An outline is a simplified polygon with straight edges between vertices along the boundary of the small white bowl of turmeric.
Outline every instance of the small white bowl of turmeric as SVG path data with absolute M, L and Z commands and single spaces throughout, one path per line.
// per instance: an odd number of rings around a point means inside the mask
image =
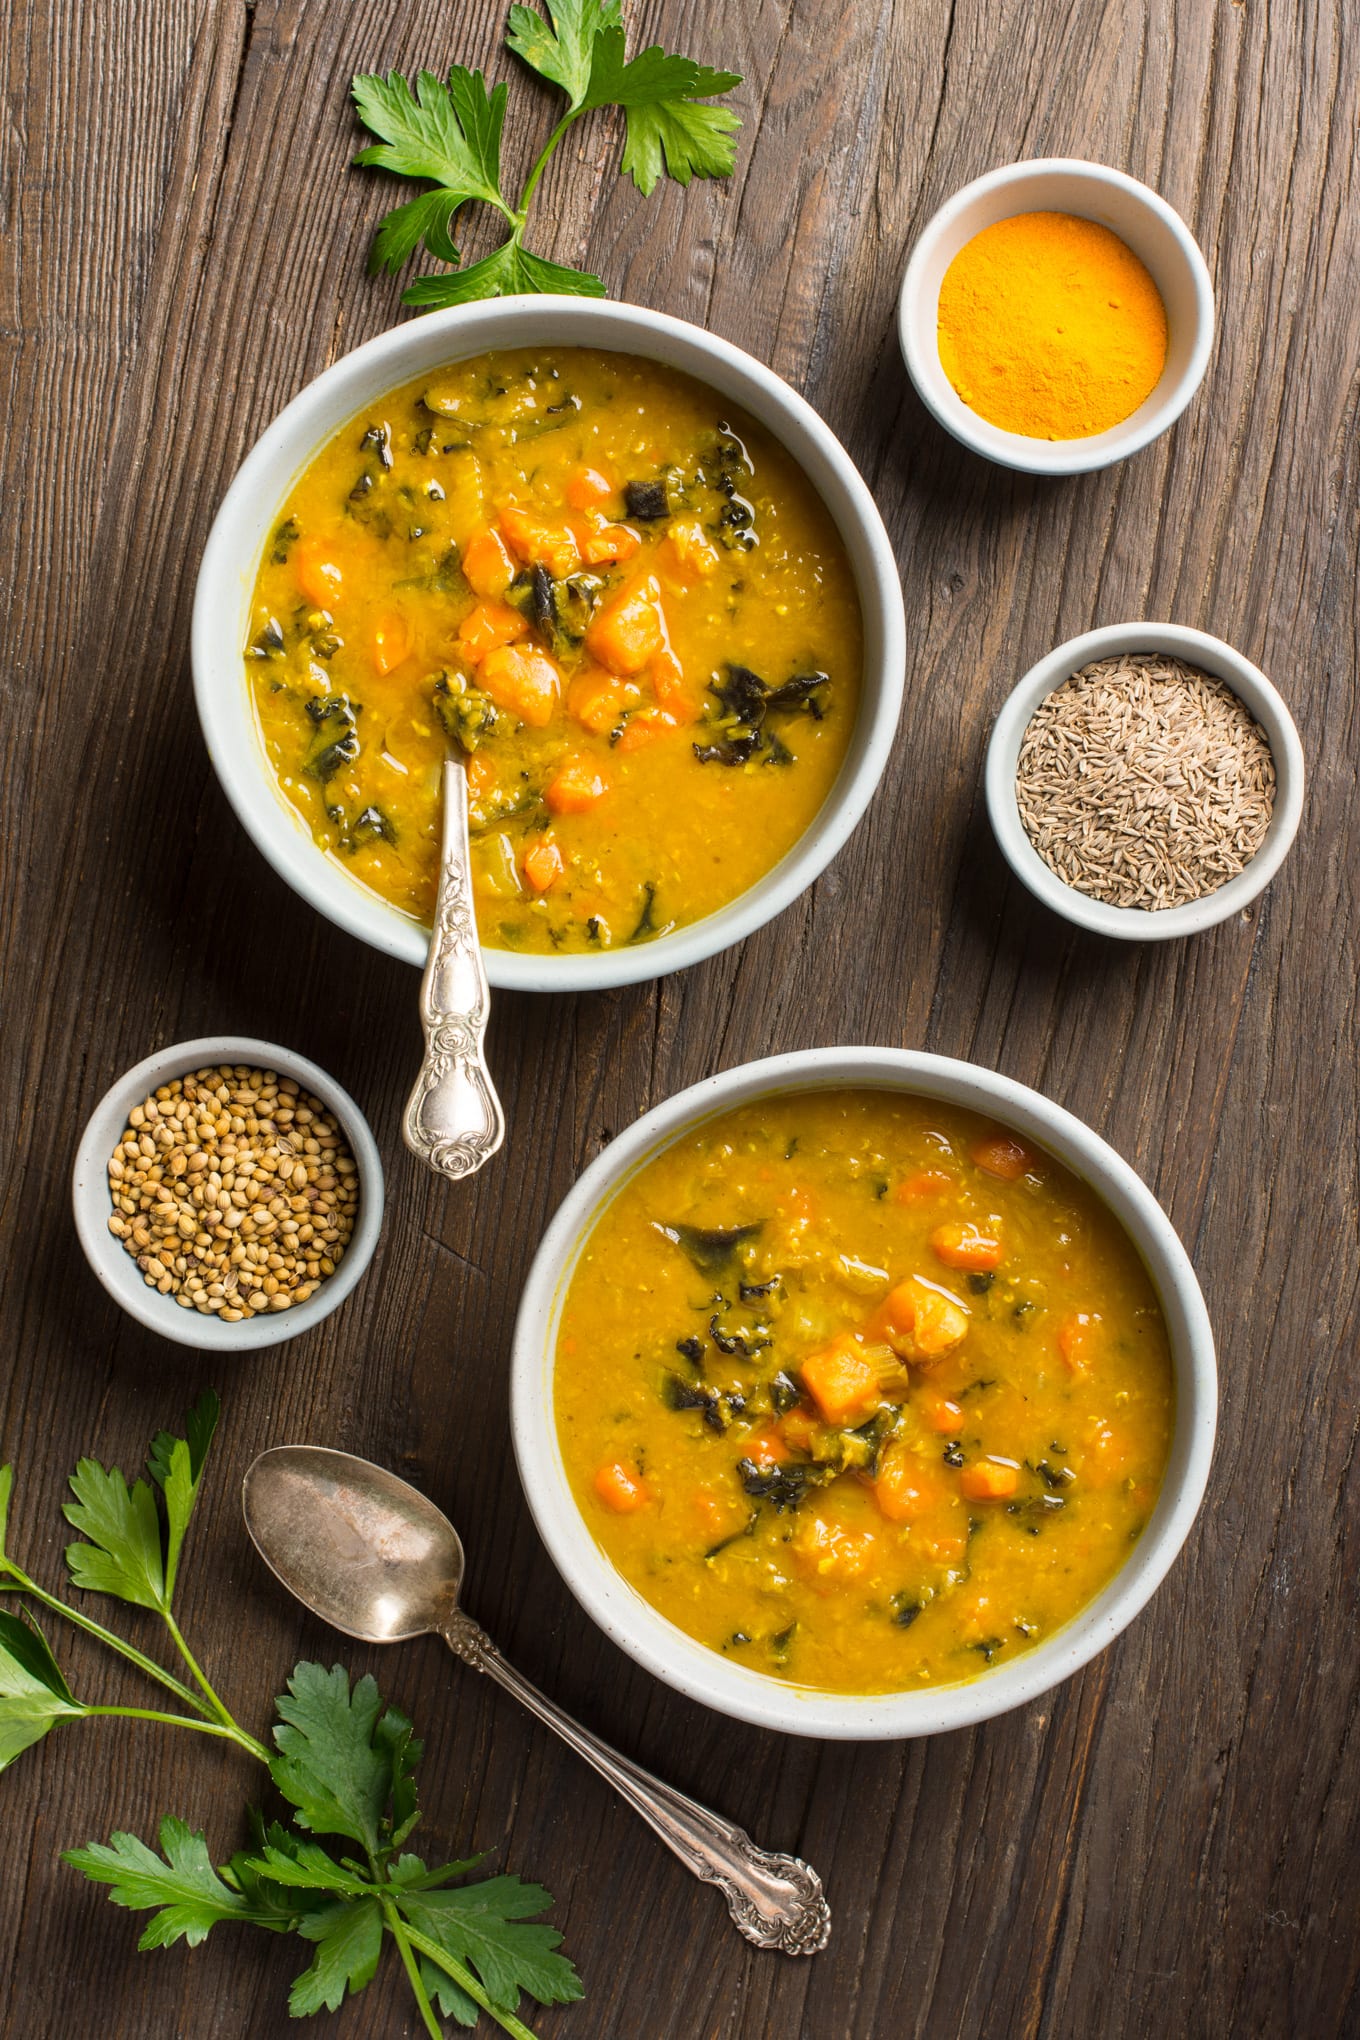
M 1073 159 L 1049 159 L 1003 166 L 966 185 L 935 214 L 919 237 L 907 266 L 899 302 L 899 339 L 910 377 L 927 410 L 963 445 L 1000 465 L 1035 474 L 1072 475 L 1112 465 L 1152 442 L 1181 415 L 1205 374 L 1214 336 L 1214 292 L 1204 258 L 1180 215 L 1153 190 L 1113 168 Z

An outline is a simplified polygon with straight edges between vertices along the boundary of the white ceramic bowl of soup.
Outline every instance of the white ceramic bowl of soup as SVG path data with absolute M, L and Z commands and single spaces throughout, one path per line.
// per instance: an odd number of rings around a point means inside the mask
M 807 1736 L 854 1740 L 906 1738 L 960 1729 L 1029 1702 L 1078 1671 L 1117 1637 L 1149 1600 L 1183 1545 L 1204 1495 L 1216 1427 L 1217 1381 L 1212 1331 L 1194 1269 L 1169 1220 L 1134 1170 L 1090 1128 L 1042 1095 L 996 1072 L 928 1054 L 870 1047 L 839 1047 L 782 1055 L 720 1073 L 660 1104 L 614 1140 L 590 1166 L 558 1209 L 530 1270 L 515 1327 L 512 1367 L 512 1431 L 521 1480 L 539 1532 L 562 1576 L 585 1610 L 617 1645 L 662 1681 L 719 1712 L 765 1727 Z M 1024 1654 L 963 1682 L 903 1692 L 856 1695 L 810 1689 L 749 1668 L 711 1650 L 673 1625 L 617 1571 L 591 1533 L 573 1494 L 558 1438 L 554 1402 L 554 1366 L 559 1319 L 579 1254 L 607 1203 L 661 1149 L 706 1120 L 766 1096 L 823 1088 L 875 1089 L 936 1099 L 986 1115 L 1049 1153 L 1093 1189 L 1131 1238 L 1153 1283 L 1166 1321 L 1173 1363 L 1177 1410 L 1165 1478 L 1149 1522 L 1118 1573 L 1075 1617 Z
M 654 978 L 696 963 L 738 942 L 788 906 L 828 865 L 859 821 L 884 770 L 899 716 L 905 665 L 905 621 L 897 564 L 874 501 L 849 456 L 816 412 L 774 372 L 729 343 L 692 325 L 638 306 L 565 297 L 520 297 L 473 304 L 414 319 L 359 346 L 307 386 L 269 426 L 239 470 L 217 515 L 199 570 L 192 625 L 192 658 L 198 710 L 210 757 L 239 820 L 277 872 L 336 924 L 391 955 L 423 966 L 428 931 L 354 878 L 318 846 L 278 786 L 258 729 L 244 662 L 253 589 L 265 544 L 295 479 L 343 424 L 374 399 L 438 365 L 496 350 L 547 344 L 633 354 L 681 370 L 750 413 L 791 453 L 823 501 L 847 549 L 865 627 L 859 713 L 841 769 L 817 815 L 796 843 L 759 881 L 721 910 L 649 942 L 600 952 L 541 955 L 486 948 L 488 978 L 494 986 L 534 991 L 598 989 Z
M 124 1073 L 102 1097 L 81 1135 L 72 1170 L 72 1201 L 77 1234 L 92 1271 L 109 1295 L 135 1320 L 165 1338 L 212 1353 L 238 1354 L 281 1344 L 312 1328 L 341 1304 L 354 1290 L 372 1259 L 381 1228 L 385 1194 L 380 1156 L 367 1123 L 351 1095 L 310 1059 L 271 1043 L 243 1037 L 204 1037 L 160 1049 Z M 333 1274 L 320 1280 L 311 1296 L 285 1310 L 263 1312 L 234 1322 L 181 1305 L 149 1284 L 134 1258 L 108 1228 L 113 1206 L 107 1165 L 127 1126 L 129 1113 L 161 1087 L 199 1070 L 223 1066 L 259 1070 L 294 1080 L 302 1090 L 319 1100 L 341 1128 L 356 1166 L 360 1198 L 353 1230 Z
M 1205 374 L 1212 349 L 1215 320 L 1212 283 L 1203 257 L 1185 222 L 1160 195 L 1120 170 L 1078 159 L 1041 159 L 1001 166 L 963 187 L 927 223 L 911 253 L 899 297 L 899 340 L 909 375 L 926 408 L 963 446 L 999 464 L 1038 475 L 1072 475 L 1102 468 L 1129 457 L 1168 429 L 1186 408 Z M 938 346 L 938 302 L 942 281 L 954 258 L 979 232 L 1003 219 L 1040 210 L 1087 218 L 1113 231 L 1142 262 L 1159 290 L 1167 312 L 1168 352 L 1162 375 L 1145 400 L 1126 420 L 1098 434 L 1066 440 L 1032 438 L 995 426 L 961 399 L 942 366 Z

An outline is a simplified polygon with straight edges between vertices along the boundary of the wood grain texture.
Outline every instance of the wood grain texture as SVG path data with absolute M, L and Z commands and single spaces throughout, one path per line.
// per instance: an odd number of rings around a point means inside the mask
M 589 2000 L 535 2019 L 542 2040 L 885 2040 L 1324 2036 L 1360 2033 L 1357 1424 L 1360 1208 L 1357 598 L 1360 360 L 1360 13 L 1346 1 L 900 0 L 650 0 L 632 30 L 745 72 L 737 176 L 643 200 L 614 174 L 618 135 L 604 116 L 555 161 L 541 193 L 538 246 L 601 270 L 614 294 L 702 321 L 770 362 L 815 402 L 866 472 L 898 549 L 910 623 L 909 697 L 893 762 L 869 818 L 817 888 L 738 951 L 664 983 L 589 998 L 499 998 L 489 1044 L 511 1127 L 501 1163 L 458 1190 L 420 1174 L 396 1134 L 419 1043 L 413 975 L 325 925 L 267 869 L 232 819 L 203 754 L 188 691 L 187 620 L 201 543 L 230 474 L 273 412 L 324 365 L 398 316 L 399 284 L 364 277 L 366 239 L 388 198 L 380 180 L 347 172 L 352 71 L 496 60 L 501 0 L 54 0 L 0 5 L 0 349 L 5 513 L 0 522 L 0 918 L 5 1056 L 0 1077 L 1 1454 L 17 1463 L 14 1547 L 50 1583 L 59 1578 L 63 1476 L 86 1449 L 124 1464 L 214 1376 L 227 1412 L 183 1590 L 182 1620 L 244 1719 L 257 1724 L 299 1654 L 372 1668 L 425 1734 L 428 1848 L 479 1849 L 548 1883 Z M 1037 1706 L 963 1734 L 905 1746 L 825 1747 L 727 1724 L 655 1684 L 596 1633 L 562 1588 L 531 1527 L 510 1459 L 505 1380 L 515 1299 L 544 1222 L 588 1158 L 644 1108 L 703 1074 L 758 1054 L 849 1038 L 926 1047 L 1006 1070 L 1089 1120 L 1145 1174 L 1193 1251 L 1221 1345 L 1222 1431 L 1206 1510 L 1169 1582 L 1117 1647 Z M 1269 894 L 1236 921 L 1186 944 L 1124 950 L 1066 929 L 1011 883 L 988 834 L 978 780 L 989 719 L 1020 670 L 1072 632 L 1144 614 L 1223 634 L 1275 676 L 1299 719 L 1311 775 L 1301 840 Z M 1215 275 L 1221 329 L 1207 386 L 1173 433 L 1121 469 L 1055 485 L 984 467 L 936 431 L 908 389 L 892 332 L 896 288 L 915 231 L 959 183 L 1006 159 L 1067 152 L 1113 163 L 1153 182 L 1189 219 Z M 373 1272 L 343 1311 L 292 1346 L 220 1368 L 122 1320 L 78 1260 L 65 1185 L 76 1130 L 114 1075 L 157 1045 L 212 1031 L 249 1032 L 311 1053 L 361 1099 L 391 1170 L 387 1224 Z M 255 1450 L 294 1437 L 366 1452 L 428 1487 L 466 1535 L 470 1605 L 524 1670 L 626 1750 L 823 1871 L 836 1937 L 812 1964 L 756 1954 L 596 1780 L 431 1642 L 386 1655 L 338 1643 L 272 1588 L 244 1539 L 235 1482 Z M 279 2035 L 294 1951 L 261 1938 L 140 1957 L 133 1922 L 57 1862 L 59 1848 L 177 1810 L 229 1852 L 254 1780 L 244 1759 L 189 1738 L 108 1722 L 58 1733 L 3 1779 L 0 2018 L 14 2039 Z M 340 2040 L 415 2031 L 394 1974 L 334 2018 Z M 74 1638 L 62 1651 L 77 1689 L 133 1703 L 142 1689 Z M 516 76 L 512 151 L 527 162 L 550 126 L 550 103 Z

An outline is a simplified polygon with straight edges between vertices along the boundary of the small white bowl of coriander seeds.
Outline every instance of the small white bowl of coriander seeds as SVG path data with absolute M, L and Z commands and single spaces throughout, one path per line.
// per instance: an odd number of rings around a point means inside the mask
M 240 1037 L 208 1037 L 161 1050 L 127 1072 L 102 1099 L 81 1136 L 71 1178 L 76 1226 L 86 1257 L 102 1285 L 133 1318 L 168 1339 L 208 1351 L 246 1351 L 278 1344 L 317 1324 L 352 1292 L 373 1255 L 383 1211 L 383 1175 L 378 1151 L 362 1114 L 346 1092 L 309 1059 L 267 1043 Z
M 1294 839 L 1302 811 L 1305 763 L 1298 733 L 1286 704 L 1262 672 L 1227 644 L 1201 631 L 1166 623 L 1138 622 L 1097 628 L 1060 646 L 1026 673 L 1002 706 L 988 745 L 984 789 L 994 833 L 1011 869 L 1043 903 L 1078 926 L 1123 940 L 1170 940 L 1188 936 L 1237 915 L 1273 879 Z

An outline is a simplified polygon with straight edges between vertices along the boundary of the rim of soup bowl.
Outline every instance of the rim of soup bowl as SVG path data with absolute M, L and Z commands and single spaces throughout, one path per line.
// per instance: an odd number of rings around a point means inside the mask
M 389 329 L 347 354 L 302 389 L 264 431 L 238 470 L 217 513 L 198 572 L 191 633 L 195 697 L 209 756 L 236 816 L 276 872 L 334 923 L 388 954 L 423 967 L 428 931 L 346 873 L 314 841 L 277 786 L 258 732 L 243 657 L 250 603 L 261 552 L 293 482 L 334 433 L 365 404 L 426 370 L 496 348 L 548 344 L 635 354 L 683 371 L 754 416 L 794 458 L 833 519 L 850 559 L 863 620 L 865 646 L 859 708 L 845 759 L 818 812 L 782 859 L 727 907 L 651 942 L 592 954 L 540 955 L 485 948 L 487 978 L 498 988 L 538 991 L 601 989 L 656 978 L 699 962 L 739 942 L 786 908 L 823 872 L 861 818 L 886 767 L 902 704 L 906 653 L 905 613 L 895 557 L 872 495 L 845 449 L 813 408 L 772 370 L 726 340 L 669 315 L 622 303 L 548 295 L 493 300 L 432 313 Z
M 527 1278 L 514 1332 L 511 1392 L 512 1433 L 520 1476 L 539 1534 L 572 1593 L 609 1638 L 661 1681 L 714 1710 L 763 1727 L 830 1740 L 906 1739 L 965 1727 L 1025 1704 L 1077 1672 L 1120 1634 L 1147 1602 L 1177 1557 L 1204 1496 L 1216 1428 L 1217 1378 L 1212 1332 L 1201 1290 L 1185 1249 L 1155 1197 L 1127 1162 L 1084 1122 L 1029 1087 L 977 1065 L 919 1052 L 870 1047 L 835 1047 L 775 1056 L 719 1073 L 663 1102 L 618 1136 L 582 1174 L 550 1223 Z M 554 1348 L 562 1304 L 582 1248 L 607 1204 L 664 1146 L 714 1115 L 767 1095 L 828 1088 L 880 1089 L 938 1099 L 998 1118 L 1033 1140 L 1093 1188 L 1134 1242 L 1158 1294 L 1170 1336 L 1176 1392 L 1175 1426 L 1163 1485 L 1149 1522 L 1118 1573 L 1084 1609 L 1023 1657 L 955 1684 L 881 1694 L 840 1694 L 799 1686 L 730 1662 L 678 1629 L 625 1581 L 593 1537 L 573 1495 L 558 1442 L 553 1405 Z

